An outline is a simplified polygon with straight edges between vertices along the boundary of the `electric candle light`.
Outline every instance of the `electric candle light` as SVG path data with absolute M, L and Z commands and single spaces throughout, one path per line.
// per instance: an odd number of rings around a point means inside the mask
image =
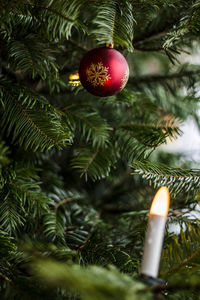
M 141 269 L 141 274 L 155 278 L 158 276 L 158 272 L 163 241 L 165 228 L 169 206 L 170 200 L 169 191 L 167 187 L 163 186 L 157 192 L 154 198 L 150 209 L 149 216 L 148 225 L 145 240 L 144 250 Z

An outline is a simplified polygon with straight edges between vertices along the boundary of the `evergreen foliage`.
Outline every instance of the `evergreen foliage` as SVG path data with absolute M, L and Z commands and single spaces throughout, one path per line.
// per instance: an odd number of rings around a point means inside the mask
M 122 1 L 112 0 L 20 0 L 0 1 L 0 226 L 0 299 L 16 300 L 35 299 L 104 300 L 161 299 L 198 299 L 200 260 L 199 193 L 200 175 L 198 162 L 190 162 L 181 154 L 172 154 L 165 152 L 159 146 L 182 135 L 181 124 L 188 118 L 193 118 L 199 129 L 199 84 L 200 66 L 184 61 L 199 49 L 200 13 L 200 0 L 126 0 Z M 112 97 L 100 98 L 92 96 L 81 87 L 73 87 L 68 84 L 69 74 L 77 72 L 81 57 L 90 49 L 106 44 L 112 44 L 125 56 L 129 64 L 130 78 L 125 89 Z M 162 185 L 168 186 L 171 194 L 171 203 L 160 267 L 160 277 L 168 280 L 168 285 L 147 286 L 140 278 L 140 268 L 148 211 L 156 189 Z

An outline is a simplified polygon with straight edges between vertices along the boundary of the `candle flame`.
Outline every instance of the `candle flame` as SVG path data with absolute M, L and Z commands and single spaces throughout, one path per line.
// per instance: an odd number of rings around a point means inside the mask
M 170 197 L 168 188 L 166 186 L 162 186 L 157 192 L 153 200 L 150 211 L 150 214 L 154 215 L 167 216 L 170 202 Z

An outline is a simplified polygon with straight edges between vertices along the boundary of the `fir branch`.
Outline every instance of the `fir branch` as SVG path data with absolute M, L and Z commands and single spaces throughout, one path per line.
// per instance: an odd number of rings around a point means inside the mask
M 87 236 L 83 243 L 78 249 L 79 252 L 83 250 L 86 246 L 88 242 L 91 238 L 95 230 L 95 227 L 93 227 L 90 231 L 89 235 Z
M 19 199 L 23 205 L 23 206 L 26 211 L 26 218 L 29 214 L 33 218 L 37 218 L 42 216 L 43 214 L 48 212 L 48 204 L 51 200 L 41 191 L 39 179 L 36 175 L 34 170 L 30 170 L 22 168 L 22 169 L 18 168 L 16 171 L 16 176 L 15 180 L 7 182 L 6 188 L 9 188 Z M 27 182 L 27 178 L 29 178 L 29 182 Z
M 155 187 L 159 187 L 165 184 L 170 189 L 170 193 L 175 195 L 181 192 L 186 191 L 184 192 L 194 191 L 198 190 L 200 186 L 200 177 L 199 170 L 191 170 L 176 168 L 169 167 L 163 164 L 155 165 L 147 161 L 135 161 L 132 165 L 134 170 L 133 174 L 139 174 L 151 184 Z
M 39 9 L 52 13 L 54 15 L 56 15 L 60 17 L 69 22 L 73 23 L 74 21 L 74 19 L 69 17 L 70 16 L 67 16 L 65 15 L 53 8 L 53 4 L 51 8 L 51 6 L 43 6 L 36 3 L 33 4 L 35 5 L 33 5 L 29 3 L 24 3 L 24 5 L 38 8 Z
M 117 9 L 114 10 L 114 11 L 112 23 L 110 35 L 110 38 L 111 44 L 115 45 L 114 44 L 114 30 L 116 21 Z
M 170 273 L 174 272 L 178 270 L 189 263 L 192 260 L 197 256 L 198 256 L 200 252 L 200 248 L 198 248 L 193 254 L 185 259 L 180 263 L 176 265 L 175 265 L 170 269 L 166 271 L 161 273 L 161 276 L 165 276 L 169 273 Z
M 24 225 L 25 223 L 24 213 L 21 209 L 21 201 L 16 197 L 14 202 L 13 199 L 13 195 L 11 191 L 7 192 L 7 194 L 5 190 L 5 192 L 1 192 L 0 197 L 1 198 L 0 209 L 1 214 L 0 215 L 0 222 L 2 227 L 7 233 L 12 234 L 16 232 L 19 227 Z
M 56 204 L 55 209 L 55 210 L 59 210 L 57 209 L 64 204 L 68 203 L 72 201 L 77 200 L 73 197 L 72 197 L 65 199 Z
M 39 76 L 44 80 L 47 78 L 57 79 L 58 75 L 58 67 L 55 62 L 55 60 L 52 54 L 53 51 L 49 49 L 51 48 L 46 43 L 42 42 L 40 38 L 35 34 L 29 34 L 22 38 L 18 38 L 17 40 L 12 38 L 8 40 L 7 44 L 8 52 L 8 59 L 10 64 L 10 68 L 16 71 L 27 72 L 31 73 L 32 78 Z
M 91 31 L 100 44 L 105 44 L 107 43 L 112 45 L 113 44 L 121 46 L 128 49 L 129 51 L 133 51 L 132 41 L 133 39 L 133 27 L 134 19 L 132 11 L 132 5 L 127 1 L 122 4 L 115 0 L 111 0 L 107 1 L 103 1 L 99 7 L 98 3 L 96 7 L 97 11 L 97 17 L 93 20 L 93 24 L 98 28 Z
M 154 3 L 144 3 L 144 5 L 140 7 L 136 7 L 136 16 L 138 15 L 138 19 L 136 18 L 138 26 L 136 26 L 136 35 L 133 41 L 133 45 L 140 48 L 147 48 L 152 43 L 156 44 L 156 42 L 159 47 L 163 47 L 163 42 L 167 39 L 167 35 L 176 28 L 181 22 L 185 15 L 188 15 L 191 9 L 191 4 L 187 2 L 180 0 L 182 1 L 177 1 L 175 6 L 171 3 L 166 2 L 165 5 L 157 2 L 157 8 L 153 13 L 148 10 L 146 16 L 147 20 L 144 24 L 143 17 L 141 20 L 141 14 L 144 10 L 149 5 L 154 8 Z
M 181 229 L 179 236 L 174 235 L 169 242 L 166 249 L 164 249 L 162 257 L 162 270 L 166 270 L 160 273 L 164 276 L 171 274 L 179 274 L 177 273 L 185 270 L 181 268 L 198 265 L 199 263 L 200 244 L 198 238 L 200 231 L 200 226 L 198 220 L 192 223 L 191 221 L 186 221 L 182 216 L 181 219 L 185 227 L 185 230 Z M 191 270 L 192 273 L 192 267 Z
M 115 149 L 117 155 L 130 162 L 130 161 L 138 159 L 147 158 L 154 149 L 156 147 L 155 144 L 153 146 L 148 144 L 147 145 L 142 143 L 136 139 L 134 133 L 132 135 L 132 132 L 126 131 L 120 129 L 118 130 L 117 130 L 114 136 L 115 142 L 116 142 Z M 158 141 L 157 138 L 156 141 Z
M 87 244 L 90 240 L 94 233 L 98 224 L 100 221 L 100 214 L 99 214 L 97 215 L 96 216 L 96 217 L 93 223 L 92 228 L 91 228 L 89 233 L 85 239 L 82 244 L 78 249 L 79 253 L 81 251 L 83 251 L 83 250 L 87 245 Z
M 99 151 L 98 147 L 91 157 L 86 165 L 83 170 L 83 173 L 87 173 L 88 171 L 88 170 L 94 161 Z
M 139 282 L 132 279 L 128 276 L 123 274 L 118 271 L 113 267 L 108 270 L 97 266 L 92 266 L 88 268 L 82 269 L 77 265 L 72 266 L 64 265 L 55 261 L 51 261 L 37 260 L 33 266 L 33 270 L 36 275 L 40 279 L 45 282 L 49 285 L 53 285 L 57 287 L 61 287 L 65 289 L 69 286 L 76 292 L 78 286 L 78 291 L 84 299 L 91 300 L 105 299 L 106 300 L 113 299 L 120 300 L 126 298 L 127 300 L 140 297 L 144 293 L 145 286 Z M 144 299 L 148 300 L 151 299 L 151 294 L 146 294 Z
M 46 32 L 49 38 L 55 40 L 53 39 L 59 38 L 60 40 L 67 39 L 71 36 L 72 27 L 79 25 L 78 19 L 79 13 L 86 1 L 84 0 L 73 0 L 69 2 L 64 0 L 55 1 L 47 0 L 45 6 L 37 3 L 31 4 L 26 4 L 31 6 L 33 10 L 36 9 L 41 11 L 39 18 L 42 22 L 43 28 L 44 31 L 46 28 Z
M 76 106 L 72 105 L 67 107 L 61 110 L 65 111 L 65 118 L 67 125 L 75 130 L 77 130 L 81 133 L 82 139 L 85 139 L 86 143 L 92 142 L 93 147 L 102 147 L 106 145 L 108 143 L 109 139 L 109 132 L 111 131 L 111 127 L 107 124 L 106 120 L 101 117 L 96 111 L 90 112 L 88 112 L 85 107 L 85 109 L 80 107 L 78 110 Z
M 14 143 L 17 139 L 19 144 L 24 146 L 25 149 L 30 148 L 34 150 L 40 149 L 41 151 L 52 148 L 54 146 L 60 148 L 65 145 L 66 141 L 69 141 L 69 137 L 68 133 L 61 122 L 61 116 L 50 105 L 46 105 L 43 97 L 39 97 L 27 89 L 19 89 L 19 87 L 4 83 L 0 89 L 0 95 L 4 104 L 4 108 L 1 112 L 2 121 L 1 126 L 8 136 L 13 131 L 12 139 Z M 40 111 L 34 110 L 37 105 Z M 53 128 L 49 128 L 49 124 L 52 124 Z
M 63 214 L 59 211 L 61 210 L 54 210 L 56 211 L 51 211 L 47 213 L 44 217 L 43 221 L 44 227 L 44 234 L 49 240 L 50 241 L 59 241 L 63 244 L 65 244 L 64 234 L 65 230 L 65 222 Z
M 10 258 L 12 259 L 14 254 L 16 254 L 17 247 L 16 246 L 14 243 L 14 239 L 8 235 L 9 234 L 1 230 L 0 233 L 0 257 L 3 257 L 8 259 Z
M 90 148 L 79 148 L 74 151 L 75 153 L 74 157 L 71 162 L 71 167 L 74 169 L 78 170 L 79 173 L 81 173 L 81 176 L 85 175 L 86 181 L 88 177 L 89 177 L 95 180 L 99 179 L 104 178 L 110 173 L 111 169 L 111 167 L 113 168 L 115 163 L 116 157 L 112 149 L 106 148 L 98 148 L 94 149 Z
M 35 174 L 35 171 L 26 168 L 20 168 L 20 166 L 17 166 L 15 172 L 15 178 L 8 178 L 4 184 L 1 194 L 1 201 L 0 208 L 1 206 L 0 215 L 0 219 L 2 227 L 9 233 L 15 233 L 18 227 L 26 225 L 26 219 L 30 217 L 35 219 L 41 216 L 48 211 L 48 206 L 49 198 L 44 195 L 41 190 L 39 186 L 38 178 Z
M 150 147 L 154 147 L 154 148 L 165 142 L 167 137 L 174 138 L 178 136 L 181 132 L 178 126 L 179 120 L 175 120 L 174 117 L 169 116 L 159 120 L 151 121 L 151 124 L 146 123 L 144 124 L 129 123 L 125 124 L 121 124 L 114 126 L 114 130 L 121 130 L 125 132 L 123 133 L 128 133 L 134 138 L 135 138 L 141 143 L 146 146 Z

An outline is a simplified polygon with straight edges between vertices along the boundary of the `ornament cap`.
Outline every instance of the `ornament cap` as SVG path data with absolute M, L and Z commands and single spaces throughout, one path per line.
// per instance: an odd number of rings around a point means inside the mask
M 106 47 L 108 48 L 112 48 L 110 49 L 114 48 L 114 43 L 106 43 Z

